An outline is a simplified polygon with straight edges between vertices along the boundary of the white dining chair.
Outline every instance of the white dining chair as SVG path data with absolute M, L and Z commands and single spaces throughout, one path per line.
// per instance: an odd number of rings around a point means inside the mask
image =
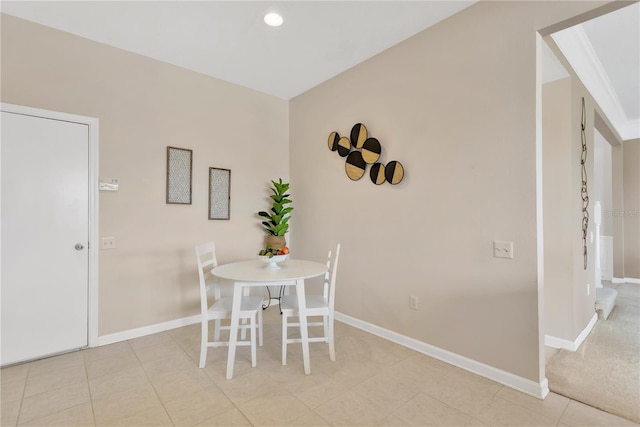
M 340 251 L 340 243 L 337 243 L 333 249 L 329 250 L 327 264 L 328 269 L 324 276 L 323 291 L 322 295 L 305 294 L 307 318 L 312 317 L 322 317 L 322 321 L 317 321 L 307 322 L 308 327 L 323 327 L 323 335 L 316 337 L 309 337 L 309 342 L 323 342 L 329 344 L 329 353 L 331 361 L 335 361 L 334 324 L 334 314 L 336 279 L 337 268 Z M 300 327 L 298 322 L 293 323 L 288 321 L 290 317 L 299 317 L 297 295 L 283 295 L 281 299 L 282 325 L 282 365 L 286 365 L 287 353 L 287 345 L 294 343 L 301 343 L 301 338 L 288 338 L 288 327 Z
M 208 242 L 195 246 L 200 286 L 201 310 L 201 350 L 199 368 L 205 368 L 208 347 L 228 346 L 228 341 L 220 341 L 220 330 L 230 330 L 229 325 L 222 325 L 222 320 L 230 319 L 233 299 L 232 297 L 222 297 L 218 278 L 212 275 L 211 270 L 217 266 L 217 262 L 215 250 L 215 242 Z M 240 326 L 242 333 L 241 339 L 236 345 L 251 346 L 251 361 L 252 367 L 256 367 L 256 326 L 259 334 L 259 345 L 263 346 L 262 313 L 263 298 L 259 296 L 252 296 L 247 294 L 242 297 L 239 318 L 245 321 Z M 214 320 L 214 329 L 213 340 L 209 342 L 209 332 L 208 325 L 210 320 Z M 245 340 L 247 328 L 250 330 L 250 341 Z M 209 305 L 209 298 L 213 298 L 213 303 Z M 249 324 L 245 323 L 249 319 Z

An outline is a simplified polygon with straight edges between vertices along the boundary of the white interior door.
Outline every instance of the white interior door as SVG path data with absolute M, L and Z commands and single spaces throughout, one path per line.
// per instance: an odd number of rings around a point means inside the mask
M 1 131 L 1 341 L 0 364 L 5 365 L 88 346 L 88 294 L 89 190 L 88 125 L 2 111 Z

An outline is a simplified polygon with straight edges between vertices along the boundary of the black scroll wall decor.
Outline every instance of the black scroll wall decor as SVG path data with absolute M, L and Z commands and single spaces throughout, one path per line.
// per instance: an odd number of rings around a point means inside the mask
M 404 169 L 401 163 L 397 161 L 391 161 L 386 164 L 379 162 L 383 148 L 377 138 L 369 137 L 366 126 L 361 123 L 357 123 L 352 127 L 349 138 L 345 136 L 341 137 L 337 131 L 331 132 L 328 139 L 328 146 L 331 151 L 337 151 L 339 156 L 345 158 L 345 171 L 347 176 L 352 180 L 358 180 L 364 176 L 367 166 L 371 165 L 369 172 L 370 179 L 374 184 L 379 185 L 387 182 L 393 185 L 399 184 L 404 179 Z
M 587 181 L 587 176 L 586 165 L 587 159 L 586 126 L 586 119 L 585 100 L 582 96 L 581 133 L 581 158 L 580 162 L 581 166 L 581 188 L 582 210 L 582 234 L 583 250 L 584 270 L 586 270 L 588 265 L 587 248 L 587 236 L 589 221 L 589 214 L 588 210 L 589 200 Z

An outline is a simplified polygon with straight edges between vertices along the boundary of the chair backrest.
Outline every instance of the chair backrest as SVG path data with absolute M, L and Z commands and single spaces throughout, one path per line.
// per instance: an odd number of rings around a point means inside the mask
M 211 270 L 217 266 L 217 262 L 215 250 L 215 242 L 212 241 L 198 245 L 195 248 L 198 267 L 198 271 L 200 286 L 201 305 L 202 313 L 205 313 L 208 309 L 207 290 L 208 286 L 213 286 L 214 296 L 216 300 L 220 299 L 220 289 L 216 279 L 212 280 L 213 276 Z
M 329 307 L 330 311 L 334 311 L 335 297 L 336 276 L 341 244 L 337 242 L 334 247 L 329 250 L 327 264 L 328 270 L 325 275 L 324 284 L 324 290 L 323 294 L 324 298 L 328 299 Z

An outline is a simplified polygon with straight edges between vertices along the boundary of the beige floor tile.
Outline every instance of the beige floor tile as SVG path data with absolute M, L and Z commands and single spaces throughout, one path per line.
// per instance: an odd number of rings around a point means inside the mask
M 132 354 L 133 350 L 130 345 L 128 341 L 123 341 L 121 342 L 115 343 L 97 347 L 87 349 L 82 352 L 84 356 L 85 362 L 93 361 L 98 360 L 105 358 L 111 358 L 121 356 L 125 354 Z
M 230 380 L 222 380 L 216 383 L 217 385 L 234 404 L 239 405 L 249 401 L 271 393 L 280 389 L 279 385 L 266 373 L 254 369 L 246 372 L 241 375 L 236 375 Z
M 196 394 L 207 389 L 217 389 L 217 387 L 203 371 L 196 367 L 189 369 L 165 373 L 151 377 L 151 383 L 162 401 L 167 402 L 188 395 Z
M 299 400 L 291 394 L 282 390 L 275 390 L 261 397 L 247 402 L 238 407 L 251 423 L 255 425 L 272 426 L 285 425 L 305 415 L 310 414 L 311 410 Z
M 84 357 L 82 351 L 76 351 L 57 356 L 34 361 L 29 363 L 29 375 L 35 376 L 47 373 L 51 371 L 69 368 L 70 367 L 78 367 L 84 365 Z
M 438 380 L 424 383 L 422 389 L 423 393 L 427 394 L 444 403 L 464 413 L 473 414 L 474 409 L 485 408 L 502 386 L 499 384 L 470 373 L 459 370 L 451 370 L 447 375 L 442 371 L 443 376 Z
M 146 427 L 165 426 L 174 426 L 164 407 L 159 404 L 155 405 L 129 416 L 121 416 L 116 412 L 112 413 L 113 417 L 104 419 L 96 419 L 96 426 L 110 427 L 119 426 L 117 427 L 134 426 Z
M 104 375 L 117 373 L 123 370 L 127 370 L 132 368 L 139 367 L 140 363 L 133 351 L 125 352 L 117 353 L 111 356 L 107 356 L 95 359 L 93 358 L 86 360 L 87 375 L 89 379 L 96 378 Z
M 54 414 L 90 401 L 89 391 L 87 382 L 83 382 L 74 384 L 54 390 L 27 397 L 23 399 L 18 421 L 19 424 Z
M 78 426 L 87 427 L 95 425 L 91 403 L 88 402 L 45 417 L 21 423 L 20 426 L 38 426 L 61 427 L 76 427 Z
M 294 377 L 288 375 L 289 381 L 282 384 L 282 388 L 288 391 L 301 401 L 308 407 L 313 409 L 335 397 L 348 391 L 347 387 L 320 372 L 309 375 L 304 375 L 303 371 L 297 371 Z
M 569 403 L 570 399 L 555 393 L 549 393 L 544 400 L 539 399 L 508 387 L 502 387 L 495 396 L 524 407 L 553 420 L 558 421 Z
M 331 400 L 315 409 L 315 412 L 332 425 L 347 426 L 368 426 L 377 425 L 383 422 L 389 415 L 387 411 L 379 407 L 364 397 L 353 391 L 349 391 L 335 397 Z
M 102 424 L 106 420 L 113 418 L 116 414 L 121 418 L 132 416 L 141 411 L 152 408 L 161 404 L 158 397 L 150 383 L 140 383 L 132 386 L 124 390 L 107 394 L 105 396 L 92 400 L 96 422 L 96 424 Z
M 565 411 L 560 420 L 560 422 L 569 426 L 581 426 L 585 427 L 598 426 L 638 426 L 638 424 L 623 418 L 599 410 L 576 401 L 570 401 Z
M 54 369 L 38 373 L 30 372 L 27 379 L 24 393 L 25 397 L 57 389 L 69 385 L 82 382 L 87 383 L 87 376 L 84 363 L 77 365 L 70 365 L 66 367 Z
M 549 418 L 518 405 L 499 398 L 493 398 L 487 405 L 473 408 L 471 415 L 481 421 L 489 425 L 500 426 L 545 426 L 554 427 L 559 423 L 557 419 Z
M 231 401 L 217 388 L 212 388 L 195 393 L 185 395 L 181 398 L 173 400 L 164 404 L 165 407 L 174 424 L 178 426 L 192 426 L 221 415 L 234 407 Z
M 407 427 L 412 425 L 408 422 L 399 418 L 395 415 L 391 415 L 384 420 L 378 425 L 381 427 Z
M 168 341 L 162 343 L 140 347 L 134 350 L 139 360 L 143 364 L 161 359 L 179 359 L 184 358 L 185 354 L 184 350 L 167 335 L 162 335 L 168 339 Z
M 419 394 L 394 412 L 395 416 L 413 426 L 464 426 L 470 421 L 472 417 L 457 410 L 425 394 Z
M 97 400 L 108 398 L 121 393 L 125 393 L 129 390 L 134 389 L 139 389 L 142 387 L 149 386 L 150 382 L 142 367 L 138 365 L 109 374 L 89 379 L 89 386 L 92 399 Z
M 17 423 L 19 413 L 21 405 L 21 400 L 17 400 L 9 401 L 2 400 L 0 403 L 0 425 L 4 427 L 15 426 Z
M 25 381 L 26 379 L 30 364 L 31 363 L 24 363 L 22 364 L 16 365 L 0 369 L 0 382 L 20 380 Z
M 160 375 L 192 368 L 199 366 L 183 352 L 181 353 L 175 353 L 167 357 L 159 358 L 141 363 L 146 373 L 152 378 Z
M 210 419 L 208 419 L 196 425 L 196 426 L 201 427 L 236 427 L 252 426 L 249 420 L 235 407 L 227 411 Z
M 309 412 L 301 417 L 297 418 L 286 424 L 287 426 L 298 427 L 327 427 L 331 425 L 325 420 L 321 416 L 314 412 Z
M 368 379 L 354 387 L 353 390 L 370 400 L 375 404 L 392 412 L 412 399 L 420 392 L 420 387 L 412 382 L 406 382 L 392 373 L 385 372 Z
M 157 333 L 129 340 L 129 343 L 132 349 L 137 350 L 141 349 L 145 347 L 153 346 L 161 344 L 166 344 L 174 342 L 171 336 L 168 332 L 160 332 Z
M 379 373 L 386 366 L 369 360 L 361 360 L 348 357 L 343 359 L 338 359 L 334 362 L 320 363 L 316 363 L 312 364 L 312 370 L 317 369 L 342 384 L 347 388 L 351 388 Z
M 0 372 L 0 402 L 10 402 L 22 399 L 26 383 L 29 365 L 29 363 L 1 369 Z

